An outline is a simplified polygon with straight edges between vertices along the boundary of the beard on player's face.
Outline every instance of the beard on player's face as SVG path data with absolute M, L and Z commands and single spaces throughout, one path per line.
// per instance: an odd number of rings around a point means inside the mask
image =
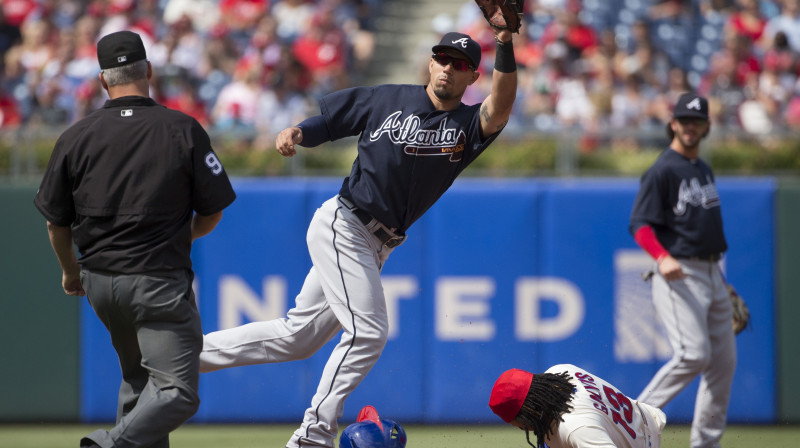
M 434 86 L 433 91 L 434 95 L 441 100 L 445 101 L 454 99 L 458 97 L 455 93 L 453 89 L 443 86 Z
M 683 123 L 679 120 L 674 120 L 672 127 L 674 138 L 678 140 L 682 147 L 689 150 L 693 150 L 698 148 L 701 142 L 707 134 L 709 129 L 708 121 L 698 120 L 687 120 Z
M 694 149 L 698 147 L 702 138 L 691 135 L 687 136 L 679 134 L 677 134 L 677 137 L 683 147 L 687 149 Z
M 455 75 L 439 75 L 444 76 L 449 79 L 449 82 L 443 83 L 438 82 L 438 76 L 433 75 L 433 82 L 430 83 L 434 94 L 438 99 L 443 101 L 460 100 L 464 93 L 467 86 L 463 84 L 463 80 L 457 80 Z

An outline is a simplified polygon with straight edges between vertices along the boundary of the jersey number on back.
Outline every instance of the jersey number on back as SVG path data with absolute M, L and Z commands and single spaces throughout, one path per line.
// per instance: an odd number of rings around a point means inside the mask
M 630 428 L 629 424 L 633 422 L 633 408 L 630 399 L 624 395 L 612 389 L 608 386 L 604 386 L 603 389 L 607 399 L 614 409 L 611 410 L 614 423 L 621 425 L 632 438 L 636 440 L 636 433 Z

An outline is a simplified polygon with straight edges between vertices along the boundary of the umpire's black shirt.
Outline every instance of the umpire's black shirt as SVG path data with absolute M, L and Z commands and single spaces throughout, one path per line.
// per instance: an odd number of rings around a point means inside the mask
M 72 226 L 73 238 L 80 252 L 79 263 L 85 268 L 98 271 L 128 274 L 191 268 L 191 219 L 193 210 L 202 215 L 213 215 L 233 202 L 235 195 L 226 173 L 212 149 L 208 135 L 199 123 L 191 117 L 158 104 L 150 98 L 129 96 L 107 101 L 102 109 L 95 111 L 66 130 L 57 141 L 34 204 L 51 223 L 58 226 Z

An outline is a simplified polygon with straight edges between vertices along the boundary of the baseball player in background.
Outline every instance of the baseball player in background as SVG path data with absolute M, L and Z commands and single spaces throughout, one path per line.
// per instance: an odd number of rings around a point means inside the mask
M 510 117 L 518 81 L 510 31 L 494 29 L 497 42 L 491 93 L 481 104 L 467 105 L 460 102 L 466 88 L 477 80 L 482 48 L 470 36 L 454 32 L 446 34 L 433 49 L 429 64 L 430 79 L 427 85 L 387 85 L 351 88 L 332 93 L 320 101 L 321 114 L 281 131 L 276 140 L 277 151 L 288 158 L 295 154 L 297 145 L 308 147 L 349 136 L 358 136 L 358 155 L 338 194 L 324 203 L 314 214 L 307 233 L 307 243 L 313 265 L 287 317 L 206 334 L 201 359 L 202 372 L 237 366 L 307 359 L 341 330 L 345 330 L 326 363 L 317 390 L 299 428 L 290 439 L 286 447 L 314 446 L 333 447 L 345 399 L 361 382 L 380 357 L 388 335 L 387 309 L 379 273 L 393 250 L 406 240 L 406 231 L 438 200 L 460 173 L 494 141 Z
M 493 412 L 507 423 L 525 430 L 529 446 L 542 448 L 659 448 L 661 435 L 667 419 L 661 410 L 628 397 L 611 384 L 593 374 L 573 365 L 560 364 L 552 367 L 542 374 L 533 374 L 524 370 L 514 369 L 507 370 L 496 380 L 491 393 L 489 405 Z M 537 437 L 537 446 L 530 442 L 530 431 Z
M 707 100 L 693 93 L 686 93 L 679 98 L 667 129 L 671 144 L 643 175 L 630 220 L 630 230 L 637 243 L 657 261 L 652 277 L 653 302 L 658 316 L 665 327 L 673 350 L 672 358 L 659 370 L 637 399 L 662 408 L 699 375 L 701 379 L 697 395 L 691 433 L 691 447 L 696 448 L 718 448 L 726 424 L 727 412 L 736 362 L 735 336 L 731 323 L 733 313 L 726 285 L 718 262 L 727 248 L 723 227 L 719 199 L 712 170 L 699 156 L 700 143 L 710 130 Z

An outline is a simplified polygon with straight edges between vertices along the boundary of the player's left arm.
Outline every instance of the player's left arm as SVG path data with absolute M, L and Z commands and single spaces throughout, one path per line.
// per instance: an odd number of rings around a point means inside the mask
M 495 64 L 492 76 L 492 89 L 490 95 L 485 99 L 480 108 L 480 115 L 481 135 L 485 137 L 501 131 L 507 123 L 512 111 L 517 89 L 517 71 L 513 48 L 512 33 L 508 30 L 496 30 L 496 38 L 497 42 L 496 49 Z
M 67 226 L 58 226 L 47 220 L 47 228 L 50 241 L 62 270 L 62 286 L 66 295 L 78 296 L 82 296 L 86 294 L 80 282 L 80 267 L 78 263 L 74 248 L 71 227 Z

